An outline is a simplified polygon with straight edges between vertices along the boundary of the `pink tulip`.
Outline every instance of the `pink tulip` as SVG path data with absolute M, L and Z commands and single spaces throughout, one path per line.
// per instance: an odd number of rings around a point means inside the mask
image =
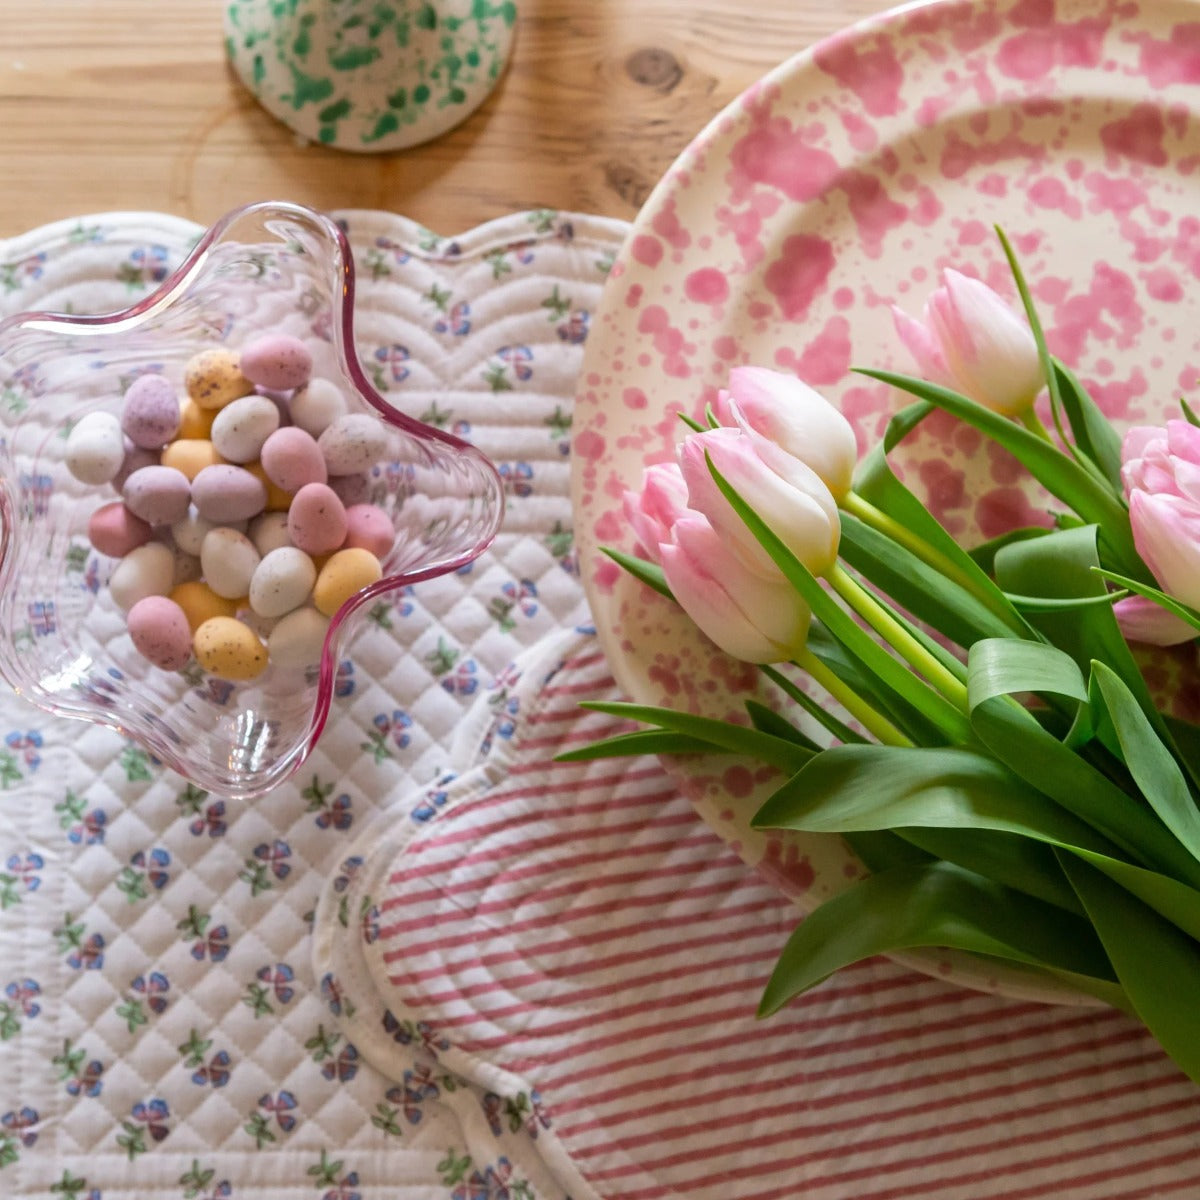
M 740 429 L 720 428 L 688 435 L 679 449 L 679 457 L 691 507 L 706 516 L 714 528 L 724 536 L 745 566 L 767 579 L 775 578 L 779 570 L 720 491 L 711 474 L 706 455 L 734 490 L 814 575 L 824 575 L 835 562 L 840 536 L 840 522 L 834 497 L 817 475 L 799 459 L 762 438 L 752 439 Z
M 1122 443 L 1122 479 L 1130 506 L 1130 520 L 1136 548 L 1163 591 L 1188 606 L 1200 609 L 1200 430 L 1183 420 L 1170 420 L 1165 427 L 1136 427 L 1128 431 Z M 1196 630 L 1153 603 L 1132 595 L 1113 607 L 1125 635 L 1132 640 L 1167 646 L 1195 638 Z
M 897 332 L 926 378 L 945 386 L 949 386 L 995 412 L 1007 416 L 1018 416 L 1030 407 L 1045 382 L 1033 334 L 1024 316 L 1016 314 L 997 293 L 981 281 L 952 270 L 943 271 L 943 284 L 927 299 L 921 323 L 893 309 Z
M 730 370 L 728 390 L 722 390 L 712 408 L 721 425 L 736 425 L 749 434 L 766 439 L 802 461 L 817 474 L 835 497 L 840 499 L 850 490 L 857 454 L 856 438 L 852 428 L 836 407 L 795 376 L 761 367 L 743 366 Z
M 672 542 L 659 547 L 666 582 L 680 605 L 692 620 L 722 650 L 735 658 L 754 663 L 783 662 L 796 657 L 803 648 L 811 617 L 808 607 L 777 570 L 774 580 L 747 571 L 724 537 L 702 516 L 686 516 L 675 522 Z
M 687 486 L 678 464 L 672 461 L 649 466 L 644 470 L 641 492 L 625 491 L 623 499 L 624 513 L 646 558 L 659 563 L 659 544 L 670 541 L 672 527 L 678 518 L 689 512 Z

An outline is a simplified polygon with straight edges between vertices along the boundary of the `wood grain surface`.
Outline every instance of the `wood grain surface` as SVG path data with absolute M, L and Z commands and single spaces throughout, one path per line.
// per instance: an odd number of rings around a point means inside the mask
M 50 220 L 109 210 L 163 210 L 207 224 L 237 204 L 258 199 L 287 199 L 321 208 L 380 207 L 401 213 L 447 235 L 515 210 L 549 207 L 631 218 L 672 160 L 722 107 L 767 70 L 833 31 L 885 6 L 884 0 L 534 0 L 520 0 L 515 55 L 497 91 L 462 126 L 424 147 L 367 157 L 304 144 L 260 108 L 224 62 L 220 0 L 0 0 L 0 236 L 10 236 Z

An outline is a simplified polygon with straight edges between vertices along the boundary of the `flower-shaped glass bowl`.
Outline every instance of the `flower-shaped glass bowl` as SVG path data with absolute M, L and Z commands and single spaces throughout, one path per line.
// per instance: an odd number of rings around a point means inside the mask
M 97 318 L 26 312 L 0 323 L 0 672 L 21 695 L 51 712 L 114 726 L 196 784 L 217 794 L 243 798 L 259 795 L 289 776 L 306 758 L 327 719 L 338 660 L 360 617 L 381 594 L 463 567 L 488 547 L 503 516 L 503 490 L 495 467 L 477 450 L 441 431 L 396 413 L 372 388 L 357 359 L 353 343 L 354 269 L 348 243 L 335 222 L 313 211 L 289 204 L 260 203 L 231 212 L 203 236 L 181 267 L 154 293 L 127 311 Z M 205 674 L 194 661 L 178 673 L 154 668 L 135 651 L 106 583 L 117 562 L 96 553 L 86 535 L 93 510 L 114 498 L 112 486 L 87 486 L 70 475 L 65 462 L 66 434 L 85 413 L 120 413 L 124 390 L 140 372 L 162 372 L 182 390 L 182 367 L 194 353 L 220 344 L 234 349 L 264 332 L 286 332 L 302 338 L 313 352 L 315 374 L 337 382 L 353 411 L 375 416 L 386 435 L 386 452 L 356 485 L 365 499 L 387 510 L 397 534 L 379 582 L 349 598 L 330 623 L 319 665 L 303 671 L 272 665 L 254 681 L 234 683 Z

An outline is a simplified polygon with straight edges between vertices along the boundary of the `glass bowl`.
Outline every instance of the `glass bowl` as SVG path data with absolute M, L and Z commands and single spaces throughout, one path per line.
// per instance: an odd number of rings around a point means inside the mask
M 481 453 L 453 436 L 395 412 L 372 387 L 357 359 L 353 341 L 354 267 L 346 237 L 330 218 L 297 205 L 260 202 L 229 213 L 205 234 L 180 268 L 151 295 L 128 310 L 99 318 L 25 312 L 0 323 L 0 673 L 18 693 L 52 714 L 91 720 L 118 729 L 202 789 L 236 799 L 261 795 L 296 771 L 312 749 L 328 716 L 337 664 L 365 612 L 383 594 L 468 565 L 491 543 L 503 514 L 503 490 L 497 471 Z M 83 415 L 102 410 L 119 416 L 124 392 L 136 375 L 160 371 L 182 390 L 183 365 L 196 352 L 219 345 L 235 348 L 265 331 L 300 336 L 313 352 L 314 372 L 339 384 L 353 411 L 372 415 L 386 433 L 386 452 L 356 486 L 390 515 L 397 535 L 378 582 L 354 594 L 332 617 L 317 667 L 286 669 L 273 664 L 254 681 L 235 683 L 206 674 L 194 660 L 178 673 L 155 668 L 136 652 L 106 582 L 118 561 L 96 553 L 86 536 L 89 516 L 116 495 L 111 485 L 87 486 L 70 475 L 65 462 L 66 434 Z

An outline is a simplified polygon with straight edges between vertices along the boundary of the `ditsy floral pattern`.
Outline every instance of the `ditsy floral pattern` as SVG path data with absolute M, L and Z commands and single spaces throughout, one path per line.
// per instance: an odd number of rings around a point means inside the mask
M 431 1200 L 565 1200 L 532 1141 L 552 1120 L 536 1096 L 483 1095 L 437 1065 L 448 1036 L 423 1022 L 391 1019 L 381 1033 L 412 1056 L 399 1079 L 379 1075 L 338 1024 L 354 1008 L 338 978 L 313 976 L 309 942 L 316 898 L 327 878 L 344 895 L 362 860 L 347 853 L 351 840 L 383 806 L 394 805 L 397 821 L 422 823 L 437 813 L 456 727 L 475 702 L 487 703 L 491 739 L 508 737 L 517 711 L 495 679 L 521 650 L 585 612 L 576 574 L 564 465 L 579 347 L 624 226 L 540 211 L 508 219 L 452 241 L 383 214 L 358 214 L 345 224 L 360 268 L 360 356 L 381 391 L 404 412 L 475 441 L 498 460 L 507 482 L 510 522 L 488 554 L 470 569 L 382 600 L 336 672 L 334 713 L 323 739 L 298 778 L 252 805 L 210 795 L 165 770 L 150 754 L 107 729 L 44 717 L 15 696 L 0 694 L 0 1117 L 0 1196 L 98 1200 L 120 1195 L 207 1200 L 309 1196 L 316 1200 L 384 1200 L 400 1176 Z M 196 237 L 194 227 L 148 217 L 62 224 L 0 250 L 0 316 L 32 307 L 104 310 L 129 305 L 166 277 Z M 389 919 L 368 895 L 337 911 L 339 926 L 370 943 Z M 477 365 L 449 382 L 418 351 L 431 340 Z M 58 617 L 49 601 L 30 605 L 24 637 L 31 642 L 54 631 Z M 54 501 L 46 479 L 16 480 L 16 502 L 40 510 Z M 96 557 L 83 550 L 66 564 L 82 590 L 99 587 Z M 481 295 L 520 282 L 500 321 Z M 103 701 L 114 681 L 95 673 L 78 684 L 90 700 Z M 55 278 L 72 278 L 71 292 L 55 291 Z

